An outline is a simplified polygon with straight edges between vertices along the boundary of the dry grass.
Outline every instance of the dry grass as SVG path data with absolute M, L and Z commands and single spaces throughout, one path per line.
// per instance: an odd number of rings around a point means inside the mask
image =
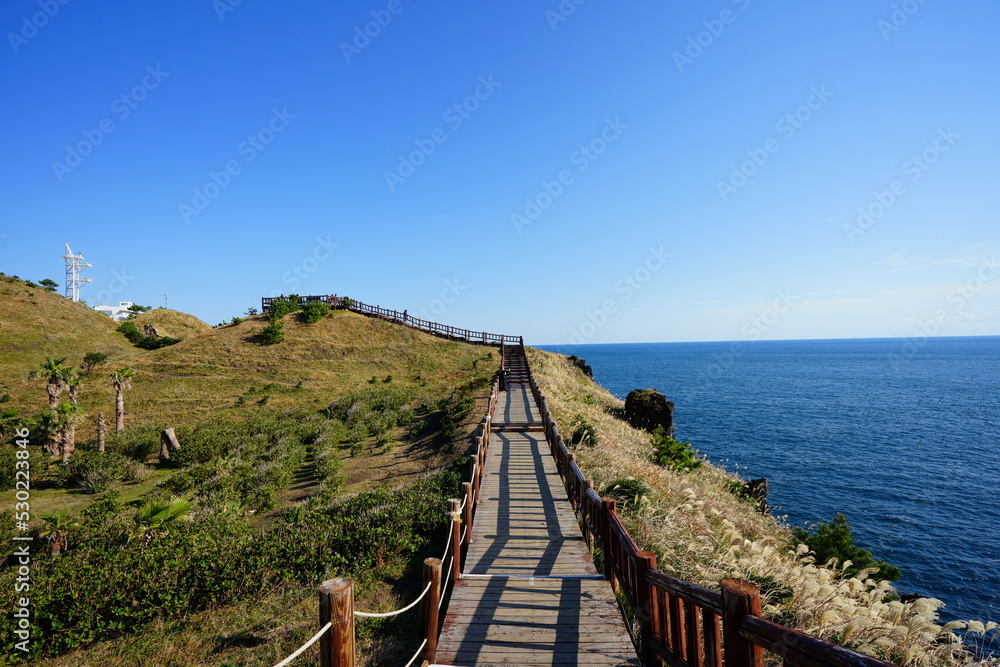
M 156 327 L 158 333 L 162 336 L 174 338 L 188 338 L 212 332 L 212 326 L 189 314 L 165 308 L 158 308 L 138 315 L 134 320 L 135 325 L 141 329 L 146 323 Z
M 640 547 L 657 553 L 658 568 L 679 578 L 713 589 L 724 577 L 761 578 L 775 583 L 764 597 L 766 616 L 814 635 L 896 663 L 908 666 L 970 664 L 971 656 L 963 649 L 953 623 L 943 627 L 937 622 L 938 600 L 922 599 L 907 603 L 892 600 L 895 592 L 887 582 L 875 583 L 864 571 L 855 577 L 845 577 L 835 563 L 819 567 L 807 553 L 790 549 L 790 529 L 769 515 L 764 515 L 729 491 L 729 482 L 738 478 L 707 463 L 689 474 L 673 472 L 653 463 L 649 434 L 632 428 L 615 416 L 624 404 L 595 384 L 562 356 L 529 348 L 529 362 L 563 434 L 576 415 L 581 415 L 597 427 L 599 445 L 573 448 L 579 465 L 600 493 L 615 479 L 638 478 L 652 490 L 637 509 L 622 512 L 623 521 Z M 998 631 L 994 624 L 971 626 L 981 635 Z M 781 585 L 791 588 L 791 597 L 781 600 Z

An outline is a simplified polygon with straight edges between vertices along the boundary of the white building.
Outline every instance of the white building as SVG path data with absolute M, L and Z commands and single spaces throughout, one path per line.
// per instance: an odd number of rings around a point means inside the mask
M 108 316 L 115 321 L 123 321 L 127 320 L 130 313 L 129 309 L 133 304 L 133 302 L 125 301 L 120 301 L 118 306 L 102 305 L 94 306 L 94 310 Z

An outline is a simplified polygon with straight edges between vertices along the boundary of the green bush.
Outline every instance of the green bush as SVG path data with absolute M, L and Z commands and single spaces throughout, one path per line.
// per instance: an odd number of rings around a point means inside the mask
M 650 492 L 650 488 L 642 482 L 633 478 L 622 478 L 610 482 L 602 495 L 617 500 L 620 508 L 631 509 L 637 507 L 641 502 L 644 497 L 648 496 Z
M 76 451 L 74 456 L 64 465 L 60 466 L 58 473 L 59 484 L 65 488 L 81 488 L 90 493 L 99 493 L 105 491 L 113 483 L 123 480 L 128 471 L 126 465 L 131 460 L 114 452 L 100 453 L 86 450 Z
M 178 343 L 184 340 L 180 338 L 145 336 L 132 321 L 125 321 L 116 329 L 123 334 L 132 344 L 143 349 L 153 350 Z
M 322 301 L 313 301 L 306 304 L 302 309 L 302 319 L 309 324 L 315 323 L 327 315 L 331 311 L 330 305 Z
M 267 318 L 272 322 L 276 322 L 288 314 L 300 309 L 300 301 L 298 295 L 281 296 L 274 299 L 270 304 L 266 313 Z
M 702 461 L 698 456 L 697 451 L 693 449 L 690 442 L 681 442 L 666 433 L 661 425 L 652 433 L 651 440 L 655 451 L 654 458 L 658 465 L 677 471 L 690 471 L 696 469 L 702 465 Z
M 870 552 L 854 544 L 853 538 L 847 517 L 839 512 L 830 522 L 813 525 L 813 531 L 800 527 L 795 527 L 793 545 L 804 544 L 815 553 L 816 562 L 821 565 L 834 558 L 841 565 L 848 560 L 853 564 L 844 571 L 848 575 L 852 575 L 866 568 L 878 568 L 878 572 L 872 576 L 873 579 L 895 581 L 901 577 L 900 569 L 881 560 L 875 559 Z
M 283 323 L 277 320 L 273 320 L 259 332 L 260 338 L 264 344 L 274 344 L 282 342 L 285 336 L 284 327 Z
M 157 426 L 139 426 L 127 429 L 121 434 L 111 433 L 106 436 L 106 451 L 120 454 L 134 460 L 143 462 L 147 461 L 152 457 L 157 456 L 160 450 L 160 433 L 162 429 Z
M 571 444 L 581 444 L 587 446 L 593 446 L 598 444 L 598 437 L 596 429 L 594 425 L 584 418 L 582 414 L 577 414 L 572 421 L 570 426 L 573 430 L 570 437 Z

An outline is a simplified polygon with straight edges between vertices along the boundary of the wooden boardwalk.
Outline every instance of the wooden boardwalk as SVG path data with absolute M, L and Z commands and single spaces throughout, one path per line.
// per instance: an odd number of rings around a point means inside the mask
M 509 348 L 510 384 L 496 409 L 487 462 L 462 579 L 455 584 L 437 647 L 436 664 L 460 667 L 500 665 L 639 665 L 609 583 L 598 575 L 542 432 L 540 415 L 528 385 L 519 348 Z

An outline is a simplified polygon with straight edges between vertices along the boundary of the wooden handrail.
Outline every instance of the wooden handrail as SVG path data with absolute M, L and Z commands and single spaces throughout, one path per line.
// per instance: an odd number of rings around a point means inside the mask
M 304 305 L 311 302 L 324 302 L 335 308 L 348 310 L 385 319 L 434 335 L 457 339 L 476 344 L 491 344 L 518 343 L 523 346 L 523 337 L 491 333 L 458 328 L 413 317 L 398 311 L 371 305 L 339 295 L 310 295 L 308 296 L 299 296 L 299 304 Z M 286 298 L 282 295 L 278 297 L 261 297 L 262 312 L 266 312 L 275 299 Z

